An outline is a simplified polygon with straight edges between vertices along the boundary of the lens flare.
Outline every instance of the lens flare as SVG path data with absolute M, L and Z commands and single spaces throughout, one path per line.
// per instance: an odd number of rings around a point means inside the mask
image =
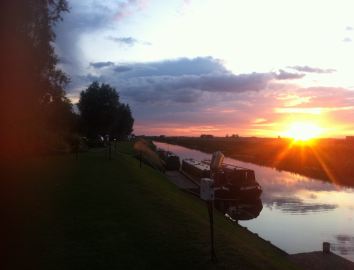
M 322 134 L 323 130 L 318 126 L 316 124 L 304 122 L 296 122 L 291 124 L 288 130 L 283 134 L 287 137 L 293 138 L 296 141 L 307 141 L 320 136 Z

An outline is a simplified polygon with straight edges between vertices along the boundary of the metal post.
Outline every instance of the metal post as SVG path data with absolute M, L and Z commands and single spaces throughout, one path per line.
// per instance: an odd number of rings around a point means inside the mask
M 78 160 L 79 144 L 79 143 L 75 141 L 74 144 L 74 148 L 75 160 Z
M 112 153 L 111 148 L 111 143 L 109 140 L 108 145 L 109 143 L 108 147 L 109 155 L 109 160 L 113 159 L 111 157 L 111 151 Z
M 215 251 L 214 240 L 214 233 L 213 210 L 213 202 L 214 201 L 211 200 L 207 201 L 208 210 L 210 222 L 210 232 L 211 250 L 211 261 L 213 262 L 217 262 L 217 259 Z

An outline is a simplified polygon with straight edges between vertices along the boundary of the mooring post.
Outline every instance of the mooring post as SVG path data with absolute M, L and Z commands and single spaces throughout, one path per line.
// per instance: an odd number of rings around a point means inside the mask
M 210 224 L 210 248 L 211 260 L 213 263 L 217 262 L 216 251 L 215 253 L 214 236 L 214 223 L 213 216 L 214 196 L 214 183 L 213 179 L 207 178 L 202 178 L 200 183 L 200 197 L 201 199 L 206 201 L 206 203 L 208 211 Z
M 207 204 L 208 210 L 210 222 L 210 232 L 211 250 L 211 261 L 213 262 L 217 262 L 217 259 L 215 251 L 214 230 L 213 213 L 213 202 L 214 201 L 210 200 L 206 202 L 208 203 Z
M 323 242 L 323 253 L 324 255 L 329 254 L 330 254 L 330 243 L 328 242 Z
M 76 147 L 75 152 L 75 159 L 78 160 L 78 147 Z
M 111 154 L 112 150 L 111 152 L 111 143 L 109 140 L 108 145 L 109 159 L 110 161 L 112 159 Z

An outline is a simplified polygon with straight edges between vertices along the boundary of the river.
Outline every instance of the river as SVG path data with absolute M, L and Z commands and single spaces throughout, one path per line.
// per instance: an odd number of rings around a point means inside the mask
M 254 170 L 258 181 L 264 190 L 261 196 L 263 208 L 257 218 L 245 221 L 239 221 L 239 223 L 290 254 L 322 250 L 322 242 L 331 242 L 331 251 L 354 262 L 354 189 L 291 173 L 240 161 L 226 157 L 223 162 L 248 168 Z M 153 143 L 158 147 L 173 152 L 181 158 L 193 158 L 198 160 L 211 159 L 210 154 L 175 145 L 158 142 Z

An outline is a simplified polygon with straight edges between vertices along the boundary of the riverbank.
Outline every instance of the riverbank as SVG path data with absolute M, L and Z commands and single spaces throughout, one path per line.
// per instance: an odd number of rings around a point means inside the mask
M 312 252 L 300 253 L 288 255 L 288 258 L 302 269 L 307 270 L 329 270 L 333 269 L 350 270 L 354 269 L 354 263 L 331 252 L 316 251 Z M 167 171 L 166 174 L 167 178 L 179 188 L 187 192 L 196 187 L 192 182 L 185 177 L 180 172 L 174 171 Z M 255 237 L 259 237 L 256 233 Z
M 287 257 L 270 245 L 241 228 L 230 223 L 218 212 L 215 217 L 215 230 L 216 250 L 219 261 L 216 265 L 209 261 L 209 224 L 206 207 L 200 200 L 182 192 L 161 173 L 145 165 L 140 168 L 139 163 L 133 156 L 132 146 L 126 142 L 118 146 L 119 152 L 114 154 L 111 161 L 107 159 L 103 149 L 80 154 L 78 160 L 71 156 L 46 157 L 29 161 L 25 164 L 17 164 L 12 170 L 8 170 L 5 202 L 7 206 L 5 215 L 7 236 L 6 247 L 9 269 L 179 269 L 297 269 Z
M 299 174 L 309 177 L 344 185 L 354 187 L 354 161 L 351 157 L 354 150 L 354 145 L 353 141 L 336 139 L 325 139 L 314 141 L 308 144 L 295 143 L 288 139 L 254 138 L 215 138 L 181 137 L 157 137 L 153 140 L 173 144 L 210 153 L 217 151 L 222 151 L 226 156 L 246 162 L 250 162 L 259 165 L 266 166 Z
M 331 270 L 335 269 L 346 270 L 354 270 L 354 263 L 348 260 L 333 253 L 324 254 L 322 251 L 316 251 L 314 252 L 302 253 L 290 255 L 290 260 L 301 267 L 305 270 Z

